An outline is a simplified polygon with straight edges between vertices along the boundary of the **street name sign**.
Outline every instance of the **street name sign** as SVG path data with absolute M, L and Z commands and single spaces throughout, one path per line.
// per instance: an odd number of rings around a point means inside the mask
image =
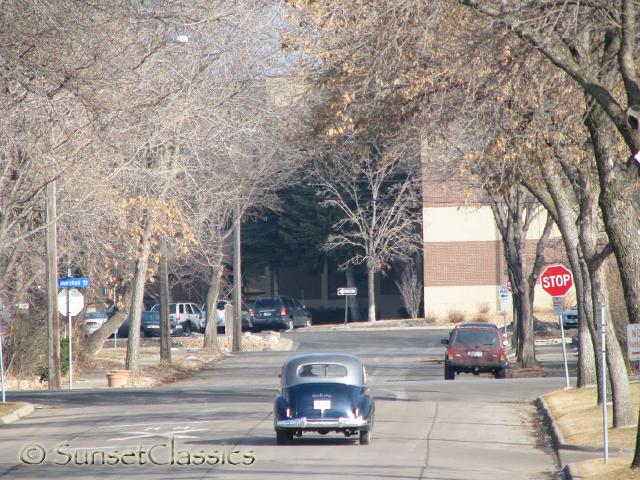
M 541 276 L 541 286 L 544 291 L 553 297 L 562 297 L 566 295 L 573 285 L 573 280 L 571 271 L 562 265 L 557 264 L 547 266 Z
M 340 296 L 353 296 L 357 295 L 357 287 L 339 287 L 337 290 L 337 295 Z
M 90 279 L 86 277 L 74 277 L 70 278 L 62 278 L 58 279 L 58 288 L 88 288 L 90 285 Z

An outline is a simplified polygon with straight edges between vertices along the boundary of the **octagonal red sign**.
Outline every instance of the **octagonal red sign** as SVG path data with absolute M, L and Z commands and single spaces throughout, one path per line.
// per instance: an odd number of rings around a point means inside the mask
M 552 296 L 557 297 L 561 297 L 566 295 L 573 285 L 573 280 L 571 271 L 561 264 L 548 265 L 541 274 L 541 285 L 543 290 Z

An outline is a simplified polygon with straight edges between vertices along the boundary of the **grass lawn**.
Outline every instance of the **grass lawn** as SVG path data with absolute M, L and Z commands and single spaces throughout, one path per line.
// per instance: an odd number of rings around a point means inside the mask
M 595 388 L 589 388 L 577 389 L 576 388 L 552 392 L 544 397 L 564 437 L 565 442 L 570 445 L 595 446 L 602 446 L 602 407 L 596 404 L 597 393 Z M 628 469 L 631 462 L 631 456 L 627 457 L 611 458 L 607 465 L 603 464 L 602 459 L 591 460 L 577 464 L 583 479 L 594 480 L 606 480 L 613 479 L 617 480 L 640 479 L 640 471 Z M 608 432 L 609 444 L 611 448 L 634 448 L 636 443 L 637 423 L 632 428 L 615 429 L 609 428 Z M 634 412 L 638 412 L 640 404 L 640 383 L 635 382 L 630 384 Z M 612 407 L 608 405 L 608 425 L 612 425 Z

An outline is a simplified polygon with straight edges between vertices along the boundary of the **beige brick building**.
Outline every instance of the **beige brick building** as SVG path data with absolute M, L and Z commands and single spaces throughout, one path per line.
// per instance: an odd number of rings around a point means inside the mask
M 424 296 L 425 316 L 432 315 L 442 316 L 454 311 L 472 315 L 482 310 L 500 311 L 499 286 L 507 283 L 507 271 L 499 232 L 490 207 L 486 201 L 465 191 L 466 185 L 455 178 L 448 178 L 443 174 L 426 173 L 423 188 Z M 528 233 L 527 257 L 532 261 L 535 256 L 536 243 L 544 228 L 545 218 L 543 213 L 535 219 Z M 546 258 L 550 261 L 564 261 L 564 251 L 560 242 L 558 232 L 554 230 Z M 539 308 L 551 307 L 551 298 L 537 286 L 535 306 Z

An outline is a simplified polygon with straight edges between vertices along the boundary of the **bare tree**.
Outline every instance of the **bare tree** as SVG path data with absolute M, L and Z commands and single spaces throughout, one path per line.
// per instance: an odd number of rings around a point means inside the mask
M 405 307 L 411 318 L 418 318 L 420 313 L 420 306 L 422 301 L 423 289 L 423 283 L 421 279 L 423 275 L 422 264 L 417 254 L 407 262 L 400 264 L 400 273 L 393 279 L 402 297 Z
M 368 321 L 376 321 L 374 277 L 376 273 L 386 271 L 393 260 L 406 260 L 417 249 L 421 239 L 418 228 L 419 222 L 418 210 L 420 201 L 418 176 L 415 168 L 408 162 L 404 162 L 401 155 L 394 156 L 391 152 L 385 156 L 376 150 L 358 161 L 348 157 L 335 157 L 322 161 L 316 161 L 310 183 L 318 189 L 318 194 L 324 207 L 336 209 L 343 216 L 333 227 L 335 232 L 328 237 L 324 249 L 329 250 L 347 247 L 356 252 L 343 263 L 342 267 L 351 264 L 366 264 L 369 308 Z

